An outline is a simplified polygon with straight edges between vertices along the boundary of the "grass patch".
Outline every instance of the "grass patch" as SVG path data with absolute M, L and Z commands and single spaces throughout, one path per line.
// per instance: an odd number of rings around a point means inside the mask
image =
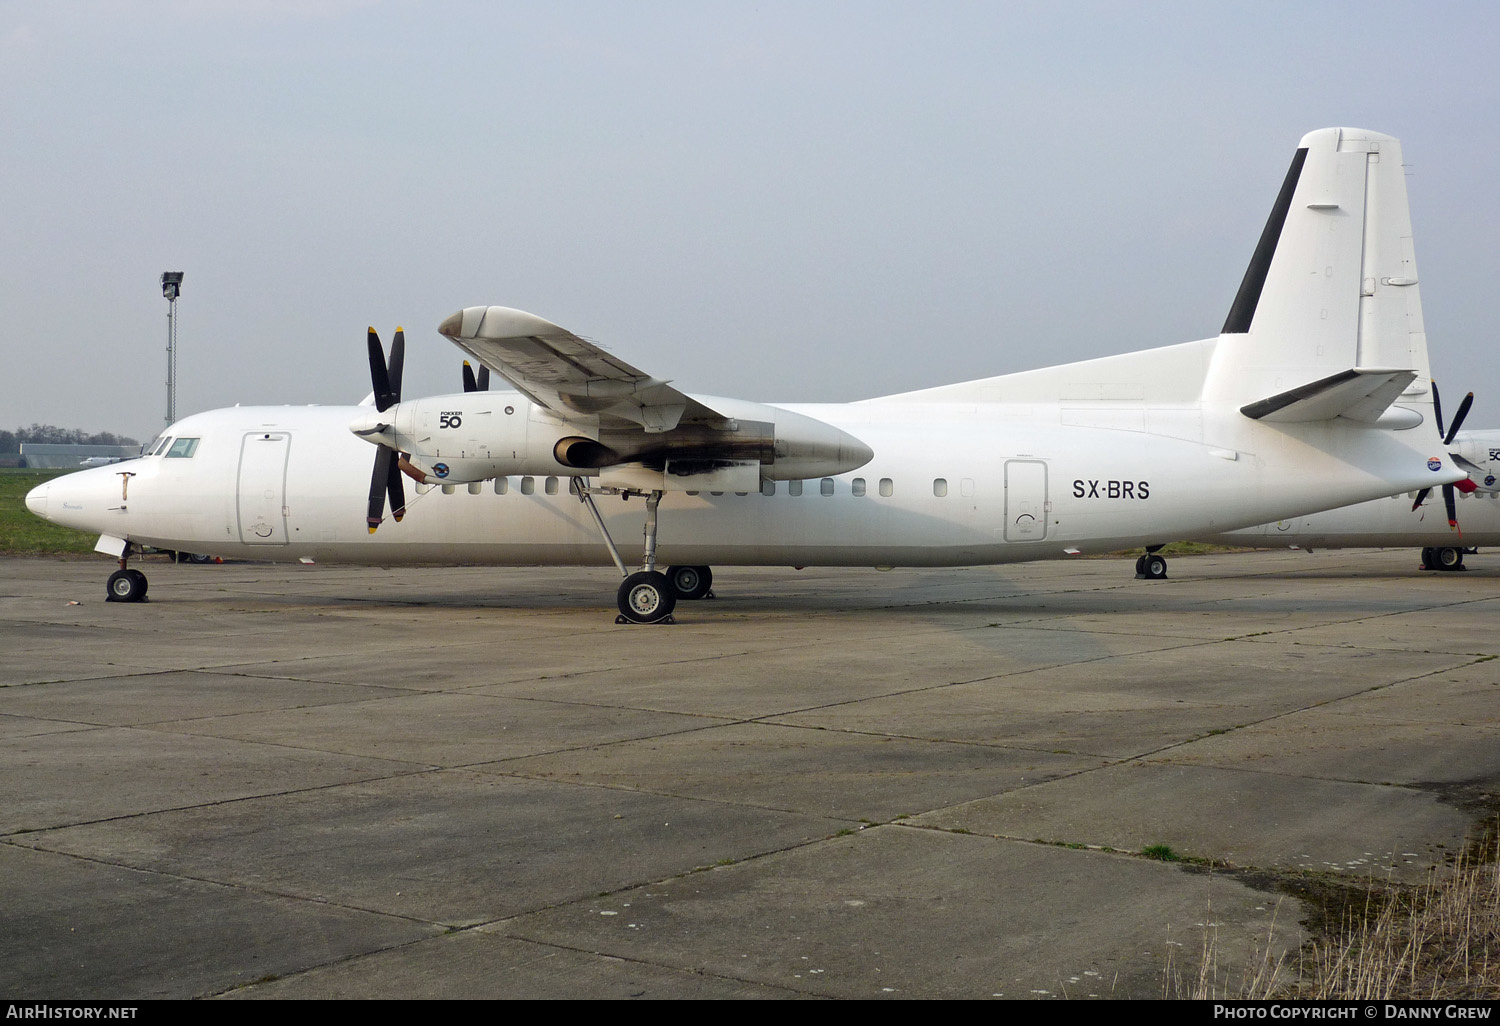
M 92 552 L 97 536 L 57 525 L 39 518 L 26 509 L 24 500 L 27 492 L 39 484 L 70 472 L 66 470 L 43 470 L 16 468 L 0 468 L 0 555 L 21 555 L 87 554 Z
M 1156 553 L 1164 557 L 1189 556 L 1246 552 L 1255 551 L 1254 547 L 1216 544 L 1189 541 L 1167 543 Z M 1089 558 L 1122 558 L 1139 556 L 1143 551 L 1140 547 L 1101 554 Z
M 1500 1000 L 1500 864 L 1496 863 L 1497 831 L 1495 825 L 1445 867 L 1435 868 L 1419 886 L 1372 881 L 1366 883 L 1325 877 L 1282 881 L 1285 889 L 1308 904 L 1303 925 L 1313 933 L 1297 953 L 1275 954 L 1275 924 L 1238 982 L 1228 977 L 1218 964 L 1216 930 L 1206 931 L 1197 970 L 1185 980 L 1169 946 L 1164 993 L 1168 998 L 1245 1000 L 1406 1001 Z
M 1153 844 L 1142 849 L 1140 853 L 1144 857 L 1155 860 L 1167 862 L 1178 862 L 1183 861 L 1183 856 L 1167 844 Z
M 1324 1000 L 1431 1000 L 1500 998 L 1500 866 L 1462 855 L 1449 872 L 1435 873 L 1421 887 L 1405 888 L 1392 885 L 1369 890 L 1361 903 L 1350 902 L 1322 936 L 1307 945 L 1301 954 L 1299 980 L 1288 992 L 1288 997 Z

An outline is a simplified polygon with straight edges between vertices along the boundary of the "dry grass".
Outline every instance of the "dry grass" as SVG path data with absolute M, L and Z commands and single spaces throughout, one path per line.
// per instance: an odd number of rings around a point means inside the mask
M 1169 951 L 1164 982 L 1164 997 L 1200 1000 L 1222 999 L 1411 1000 L 1500 999 L 1500 865 L 1494 860 L 1494 835 L 1446 868 L 1433 871 L 1424 885 L 1376 884 L 1360 891 L 1342 890 L 1360 896 L 1330 909 L 1325 901 L 1322 929 L 1292 960 L 1276 953 L 1274 924 L 1239 979 L 1231 978 L 1219 965 L 1216 930 L 1211 926 L 1205 931 L 1196 969 L 1185 976 Z
M 1164 982 L 1164 998 L 1180 1000 L 1263 1000 L 1285 993 L 1289 985 L 1284 954 L 1277 952 L 1275 915 L 1264 939 L 1255 944 L 1255 953 L 1247 969 L 1238 977 L 1232 977 L 1219 966 L 1217 928 L 1211 916 L 1203 934 L 1196 970 L 1191 976 L 1185 977 L 1176 963 L 1172 946 L 1169 942 Z
M 1404 999 L 1431 1000 L 1500 998 L 1500 865 L 1465 855 L 1449 871 L 1434 872 L 1425 885 L 1414 889 L 1387 887 L 1370 891 L 1363 909 L 1347 909 L 1336 929 L 1303 948 L 1299 981 L 1285 996 L 1312 999 Z

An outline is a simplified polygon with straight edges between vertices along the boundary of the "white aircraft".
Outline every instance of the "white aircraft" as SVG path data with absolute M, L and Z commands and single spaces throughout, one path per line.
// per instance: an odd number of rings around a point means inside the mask
M 1302 138 L 1220 335 L 1201 341 L 844 404 L 774 405 L 684 393 L 540 317 L 502 307 L 469 307 L 444 320 L 438 331 L 514 387 L 403 401 L 400 392 L 405 336 L 398 330 L 388 364 L 372 328 L 369 337 L 373 407 L 227 408 L 176 422 L 139 460 L 55 479 L 27 495 L 28 508 L 45 518 L 101 535 L 96 549 L 120 560 L 107 594 L 128 602 L 145 596 L 146 578 L 125 561 L 143 546 L 244 558 L 365 563 L 599 564 L 611 558 L 624 578 L 616 597 L 622 623 L 665 621 L 678 600 L 707 594 L 713 565 L 957 566 L 1061 558 L 1211 534 L 1461 480 L 1466 475 L 1423 430 L 1433 406 L 1399 142 L 1379 133 L 1335 127 Z M 409 502 L 402 474 L 417 482 Z M 640 543 L 617 541 L 641 529 Z

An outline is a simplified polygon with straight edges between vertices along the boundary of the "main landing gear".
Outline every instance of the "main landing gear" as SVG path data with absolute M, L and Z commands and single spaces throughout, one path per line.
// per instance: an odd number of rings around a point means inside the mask
M 711 597 L 712 572 L 708 566 L 669 566 L 664 574 L 656 569 L 657 511 L 663 493 L 659 490 L 644 493 L 646 502 L 644 564 L 639 571 L 632 573 L 627 569 L 594 502 L 592 494 L 582 478 L 574 478 L 574 490 L 591 514 L 613 561 L 624 579 L 617 592 L 618 624 L 674 623 L 672 614 L 678 599 L 692 600 Z
M 681 600 L 696 600 L 714 597 L 711 587 L 712 583 L 712 572 L 709 566 L 669 566 L 665 574 Z
M 1164 546 L 1158 545 L 1148 547 L 1147 552 L 1136 560 L 1135 567 L 1137 580 L 1163 580 L 1167 578 L 1167 560 L 1157 552 Z
M 120 558 L 119 567 L 108 579 L 107 586 L 106 601 L 121 602 L 139 602 L 145 599 L 148 588 L 147 578 L 141 571 L 126 567 L 126 558 Z
M 1421 550 L 1421 566 L 1422 570 L 1462 571 L 1467 569 L 1464 564 L 1464 555 L 1476 550 L 1459 547 L 1428 547 Z

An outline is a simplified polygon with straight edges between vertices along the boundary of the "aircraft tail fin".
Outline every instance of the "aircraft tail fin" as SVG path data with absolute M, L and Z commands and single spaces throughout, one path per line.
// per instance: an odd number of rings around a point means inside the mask
M 1301 141 L 1227 317 L 1213 357 L 1204 396 L 1244 403 L 1246 415 L 1273 420 L 1312 420 L 1342 416 L 1373 423 L 1391 403 L 1430 405 L 1430 375 L 1400 143 L 1390 136 L 1358 129 L 1334 128 L 1310 132 Z M 1371 393 L 1364 390 L 1373 376 L 1396 370 L 1413 372 L 1398 389 L 1390 377 Z M 1419 418 L 1398 416 L 1392 426 L 1415 426 Z M 1295 394 L 1310 388 L 1322 398 Z

